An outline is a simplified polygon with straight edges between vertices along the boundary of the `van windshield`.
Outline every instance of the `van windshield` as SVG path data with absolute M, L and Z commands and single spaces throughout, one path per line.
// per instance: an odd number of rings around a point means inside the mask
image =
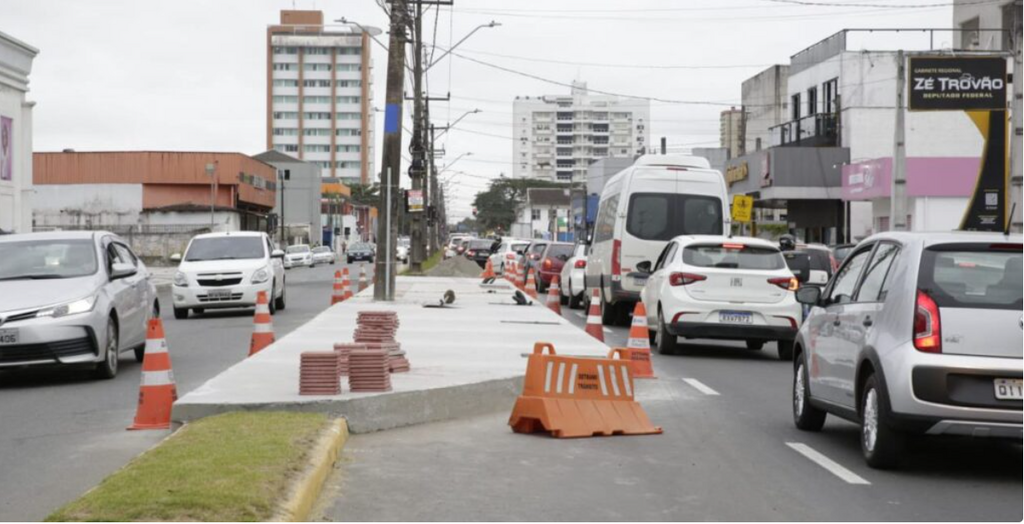
M 997 309 L 1021 309 L 1024 272 L 1020 245 L 954 244 L 931 246 L 923 252 L 917 287 L 930 295 L 939 307 Z
M 723 235 L 722 204 L 718 197 L 682 194 L 650 193 L 635 193 L 630 197 L 626 228 L 628 233 L 642 240 L 654 240 L 667 241 L 679 235 Z

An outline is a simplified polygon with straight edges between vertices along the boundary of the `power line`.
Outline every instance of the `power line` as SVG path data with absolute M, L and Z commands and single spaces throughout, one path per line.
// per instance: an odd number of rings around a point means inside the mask
M 581 62 L 528 57 L 462 49 L 460 52 L 541 63 L 545 63 L 591 67 L 627 68 L 632 69 L 653 69 L 676 70 L 722 69 L 755 68 L 767 67 L 771 64 L 747 64 L 725 65 L 649 65 Z

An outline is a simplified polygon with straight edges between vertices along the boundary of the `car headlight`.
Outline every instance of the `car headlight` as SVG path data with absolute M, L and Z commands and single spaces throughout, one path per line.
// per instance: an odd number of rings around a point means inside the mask
M 48 317 L 55 318 L 59 318 L 64 316 L 83 313 L 91 311 L 96 301 L 96 295 L 93 295 L 68 303 L 39 310 L 36 314 L 36 318 L 43 318 Z
M 173 280 L 173 285 L 181 287 L 188 287 L 188 280 L 186 275 L 183 272 L 179 271 L 174 274 Z
M 254 272 L 251 278 L 251 282 L 254 284 L 258 284 L 266 282 L 270 277 L 270 273 L 269 268 L 265 267 Z

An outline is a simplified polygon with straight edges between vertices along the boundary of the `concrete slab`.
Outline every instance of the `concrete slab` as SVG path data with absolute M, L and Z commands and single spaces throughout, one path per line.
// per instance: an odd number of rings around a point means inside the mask
M 536 301 L 533 306 L 515 306 L 511 286 L 502 281 L 482 287 L 477 279 L 438 277 L 401 277 L 397 279 L 395 303 L 372 302 L 372 287 L 346 302 L 336 304 L 253 357 L 240 362 L 180 399 L 174 406 L 173 420 L 183 422 L 222 412 L 238 410 L 296 410 L 322 412 L 345 417 L 352 432 L 359 433 L 509 410 L 521 389 L 526 360 L 520 355 L 530 352 L 536 341 L 552 342 L 559 354 L 605 356 L 608 348 Z M 351 342 L 356 325 L 356 315 L 359 310 L 394 310 L 401 321 L 397 336 L 411 363 L 411 372 L 392 375 L 393 391 L 385 393 L 350 393 L 344 381 L 342 396 L 299 396 L 298 388 L 300 352 L 330 350 L 335 342 Z M 455 304 L 441 308 L 425 308 L 424 304 L 436 304 L 449 288 L 456 294 Z

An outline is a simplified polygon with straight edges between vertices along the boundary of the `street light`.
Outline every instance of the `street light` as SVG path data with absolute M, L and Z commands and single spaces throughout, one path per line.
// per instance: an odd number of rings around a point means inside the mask
M 441 133 L 437 135 L 432 140 L 435 141 L 446 133 L 453 127 L 455 126 L 463 119 L 467 116 L 473 114 L 481 113 L 483 111 L 479 109 L 475 109 L 471 111 L 468 111 L 459 117 L 452 123 L 447 125 L 445 129 L 443 129 Z
M 425 67 L 424 72 L 428 71 L 428 70 L 439 62 L 476 32 L 481 29 L 486 28 L 492 28 L 500 26 L 502 24 L 492 21 L 489 23 L 478 26 L 471 31 L 465 36 L 449 48 L 440 56 Z
M 384 49 L 387 50 L 387 46 L 378 40 L 375 36 L 382 33 L 381 29 L 374 27 L 366 27 L 356 22 L 347 20 L 345 17 L 343 17 L 334 21 L 336 22 L 357 27 L 362 32 L 366 33 L 370 38 Z
M 217 161 L 205 164 L 205 171 L 211 180 L 211 201 L 210 205 L 211 217 L 211 232 L 213 232 L 215 225 L 215 206 L 217 187 L 216 180 L 216 176 Z
M 457 162 L 461 159 L 467 156 L 471 156 L 474 154 L 471 152 L 467 152 L 462 154 L 457 157 L 450 163 L 448 165 L 437 171 L 436 176 L 439 176 L 449 169 Z

